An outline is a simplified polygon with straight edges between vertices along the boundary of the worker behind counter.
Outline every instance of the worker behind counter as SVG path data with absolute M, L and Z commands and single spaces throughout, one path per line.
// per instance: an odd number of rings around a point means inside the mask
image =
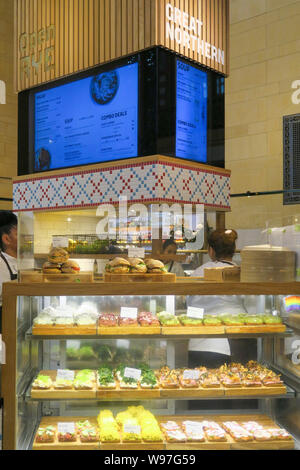
M 2 330 L 2 284 L 17 279 L 17 223 L 18 223 L 16 215 L 10 211 L 0 211 L 0 333 Z
M 242 340 L 233 339 L 228 341 L 228 339 L 212 338 L 214 339 L 191 339 L 189 345 L 189 367 L 196 367 L 200 365 L 212 368 L 216 368 L 227 362 L 246 362 L 252 359 L 256 359 L 257 352 L 256 351 L 257 345 L 256 340 Z M 204 264 L 194 271 L 192 277 L 204 277 L 204 268 L 235 266 L 233 258 L 236 249 L 236 241 L 238 237 L 237 233 L 233 230 L 215 230 L 208 236 L 208 253 L 211 260 Z M 210 296 L 189 296 L 187 300 L 188 305 L 194 307 L 204 308 L 205 314 L 212 315 L 227 314 L 236 315 L 247 312 L 244 303 L 243 296 L 232 296 L 212 295 Z
M 169 273 L 173 273 L 180 277 L 184 277 L 184 271 L 180 263 L 177 262 L 171 259 L 170 259 L 165 258 L 164 261 L 165 266 Z M 177 254 L 177 245 L 174 239 L 167 239 L 163 244 L 163 254 L 166 256 L 170 255 L 172 257 L 171 258 Z

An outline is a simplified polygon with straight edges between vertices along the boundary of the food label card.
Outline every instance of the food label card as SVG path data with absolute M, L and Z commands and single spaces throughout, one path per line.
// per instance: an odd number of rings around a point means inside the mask
M 137 435 L 141 434 L 141 427 L 137 425 L 132 425 L 124 424 L 124 429 L 123 427 L 124 433 L 133 434 L 137 434 Z
M 128 257 L 131 258 L 141 258 L 141 259 L 145 258 L 145 248 L 129 247 L 128 250 Z
M 67 248 L 69 243 L 69 242 L 68 238 L 64 237 L 54 237 L 53 236 L 52 241 L 53 248 Z
M 59 422 L 58 425 L 58 433 L 62 434 L 66 434 L 70 433 L 71 434 L 75 434 L 75 423 L 73 422 Z
M 138 309 L 136 308 L 131 308 L 123 307 L 122 306 L 121 311 L 120 315 L 122 319 L 123 318 L 137 319 L 138 313 Z
M 137 381 L 140 380 L 141 376 L 141 370 L 132 368 L 125 368 L 124 375 L 125 378 L 131 378 L 137 380 Z
M 75 376 L 75 372 L 74 371 L 66 370 L 58 370 L 57 373 L 57 379 L 60 379 L 73 381 Z
M 183 375 L 183 379 L 186 380 L 198 380 L 200 377 L 200 372 L 197 370 L 184 370 Z
M 195 319 L 203 319 L 204 315 L 204 310 L 203 308 L 189 307 L 188 308 L 187 313 L 187 317 Z

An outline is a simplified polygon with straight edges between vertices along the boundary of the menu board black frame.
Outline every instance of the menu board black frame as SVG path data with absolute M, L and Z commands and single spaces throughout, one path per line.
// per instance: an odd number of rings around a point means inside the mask
M 224 106 L 225 78 L 221 75 L 184 58 L 173 52 L 162 47 L 158 46 L 83 71 L 24 91 L 19 93 L 18 102 L 19 119 L 18 126 L 18 175 L 35 174 L 34 164 L 35 120 L 35 94 L 50 89 L 117 68 L 138 62 L 138 140 L 137 144 L 138 154 L 127 158 L 133 158 L 158 154 L 167 156 L 176 157 L 176 93 L 177 61 L 179 60 L 207 73 L 208 102 L 207 109 L 207 160 L 206 164 L 219 167 L 224 167 L 224 131 L 225 111 Z

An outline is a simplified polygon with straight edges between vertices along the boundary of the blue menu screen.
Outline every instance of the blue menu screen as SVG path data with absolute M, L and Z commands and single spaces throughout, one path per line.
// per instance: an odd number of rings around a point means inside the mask
M 177 59 L 177 80 L 176 103 L 176 156 L 201 162 L 207 163 L 207 110 L 208 106 L 207 101 L 208 91 L 207 84 L 208 82 L 206 73 Z
M 41 92 L 35 93 L 35 171 L 49 170 L 58 168 L 76 166 L 138 156 L 138 62 L 125 66 L 82 79 Z

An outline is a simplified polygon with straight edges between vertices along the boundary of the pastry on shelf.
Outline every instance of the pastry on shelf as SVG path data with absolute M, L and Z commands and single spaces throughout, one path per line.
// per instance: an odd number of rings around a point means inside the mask
M 224 421 L 222 425 L 225 430 L 230 434 L 233 439 L 239 442 L 240 441 L 252 441 L 253 437 L 251 433 L 244 428 L 238 423 L 234 421 Z
M 50 377 L 46 375 L 43 375 L 39 374 L 34 381 L 32 385 L 32 388 L 35 390 L 48 390 L 50 389 L 52 385 L 52 381 Z
M 182 427 L 185 434 L 188 442 L 204 442 L 205 438 L 203 430 L 201 424 L 198 422 L 189 421 L 185 421 L 183 422 L 182 423 Z
M 104 313 L 100 315 L 98 322 L 99 326 L 106 327 L 114 327 L 118 325 L 118 317 L 116 314 L 110 313 Z
M 230 315 L 226 316 L 222 316 L 222 320 L 225 325 L 228 326 L 243 326 L 245 323 L 245 317 L 244 317 L 237 315 Z
M 277 428 L 267 428 L 267 431 L 271 434 L 272 440 L 293 440 L 293 438 L 286 430 Z
M 175 371 L 170 370 L 166 370 L 169 368 L 163 368 L 161 371 L 160 377 L 159 381 L 162 388 L 167 389 L 174 389 L 179 388 L 179 382 L 178 377 Z
M 55 390 L 72 390 L 73 388 L 73 382 L 74 381 L 61 378 L 56 378 L 56 379 L 53 385 Z
M 55 441 L 56 433 L 56 429 L 55 427 L 50 425 L 50 426 L 43 427 L 39 427 L 37 432 L 36 435 L 36 440 L 35 438 L 36 443 L 54 443 Z
M 45 326 L 47 326 L 52 327 L 55 323 L 55 319 L 49 315 L 44 314 L 40 314 L 34 319 L 33 324 L 34 327 Z
M 261 387 L 262 385 L 262 383 L 260 379 L 256 374 L 250 373 L 245 373 L 242 380 L 243 386 L 248 387 Z
M 138 315 L 138 323 L 142 326 L 146 326 L 144 327 L 151 326 L 160 326 L 160 323 L 158 319 L 155 315 L 150 312 L 140 312 Z
M 122 438 L 123 442 L 142 442 L 141 427 L 137 419 L 135 418 L 130 417 L 125 420 L 122 427 Z
M 283 385 L 283 381 L 281 379 L 280 375 L 278 375 L 274 372 L 273 371 L 269 371 L 263 376 L 262 381 L 263 385 L 266 387 L 279 387 Z
M 222 377 L 222 383 L 225 387 L 229 388 L 242 387 L 242 382 L 241 378 L 239 374 L 235 374 L 231 372 L 228 372 L 228 374 Z
M 222 321 L 217 317 L 212 315 L 206 315 L 203 320 L 203 325 L 206 326 L 220 326 L 222 325 Z
M 76 431 L 74 430 L 75 431 L 58 432 L 58 441 L 61 442 L 69 443 L 70 442 L 76 442 L 77 440 Z
M 220 388 L 221 384 L 216 373 L 207 372 L 201 375 L 201 384 L 203 388 Z
M 140 385 L 142 389 L 157 389 L 158 387 L 158 382 L 155 373 L 150 369 L 151 370 L 144 371 L 141 378 Z
M 79 433 L 85 429 L 91 428 L 92 426 L 89 420 L 83 420 L 75 423 L 76 431 L 78 435 Z
M 138 326 L 138 323 L 137 318 L 135 318 L 123 317 L 125 318 L 119 317 L 119 326 L 127 327 L 128 326 Z
M 162 326 L 180 326 L 180 322 L 178 318 L 174 315 L 165 311 L 158 313 L 157 316 Z
M 282 318 L 276 315 L 276 316 L 271 315 L 267 314 L 263 314 L 262 317 L 264 324 L 269 325 L 278 325 L 282 324 Z
M 81 429 L 80 436 L 80 440 L 82 443 L 97 442 L 99 441 L 99 434 L 97 429 L 95 428 L 97 427 L 90 427 L 82 430 Z
M 202 326 L 203 324 L 203 320 L 201 319 L 193 318 L 189 317 L 186 315 L 180 315 L 179 318 L 180 321 L 183 326 Z
M 179 375 L 179 381 L 180 385 L 182 388 L 191 389 L 195 389 L 199 388 L 199 384 L 200 376 L 197 378 L 186 378 L 187 373 L 184 371 Z
M 165 438 L 167 442 L 172 443 L 172 442 L 175 443 L 185 442 L 188 440 L 184 432 L 179 429 L 180 430 L 173 430 L 175 431 L 170 430 L 166 430 L 164 434 L 165 434 Z
M 111 390 L 116 389 L 116 382 L 113 374 L 112 369 L 111 369 L 107 367 L 103 367 L 98 370 L 97 375 L 98 387 L 105 390 Z
M 256 441 L 268 441 L 272 440 L 272 434 L 266 429 L 260 429 L 262 430 L 257 430 L 253 431 L 252 435 Z
M 93 371 L 87 370 L 82 370 L 76 374 L 74 381 L 74 388 L 77 390 L 91 390 L 94 388 L 95 382 L 95 377 Z
M 96 326 L 96 320 L 93 316 L 86 314 L 82 314 L 75 317 L 75 324 L 78 326 Z
M 263 325 L 264 321 L 262 316 L 258 315 L 249 315 L 245 317 L 245 323 L 247 326 L 252 325 L 254 326 L 259 325 Z

